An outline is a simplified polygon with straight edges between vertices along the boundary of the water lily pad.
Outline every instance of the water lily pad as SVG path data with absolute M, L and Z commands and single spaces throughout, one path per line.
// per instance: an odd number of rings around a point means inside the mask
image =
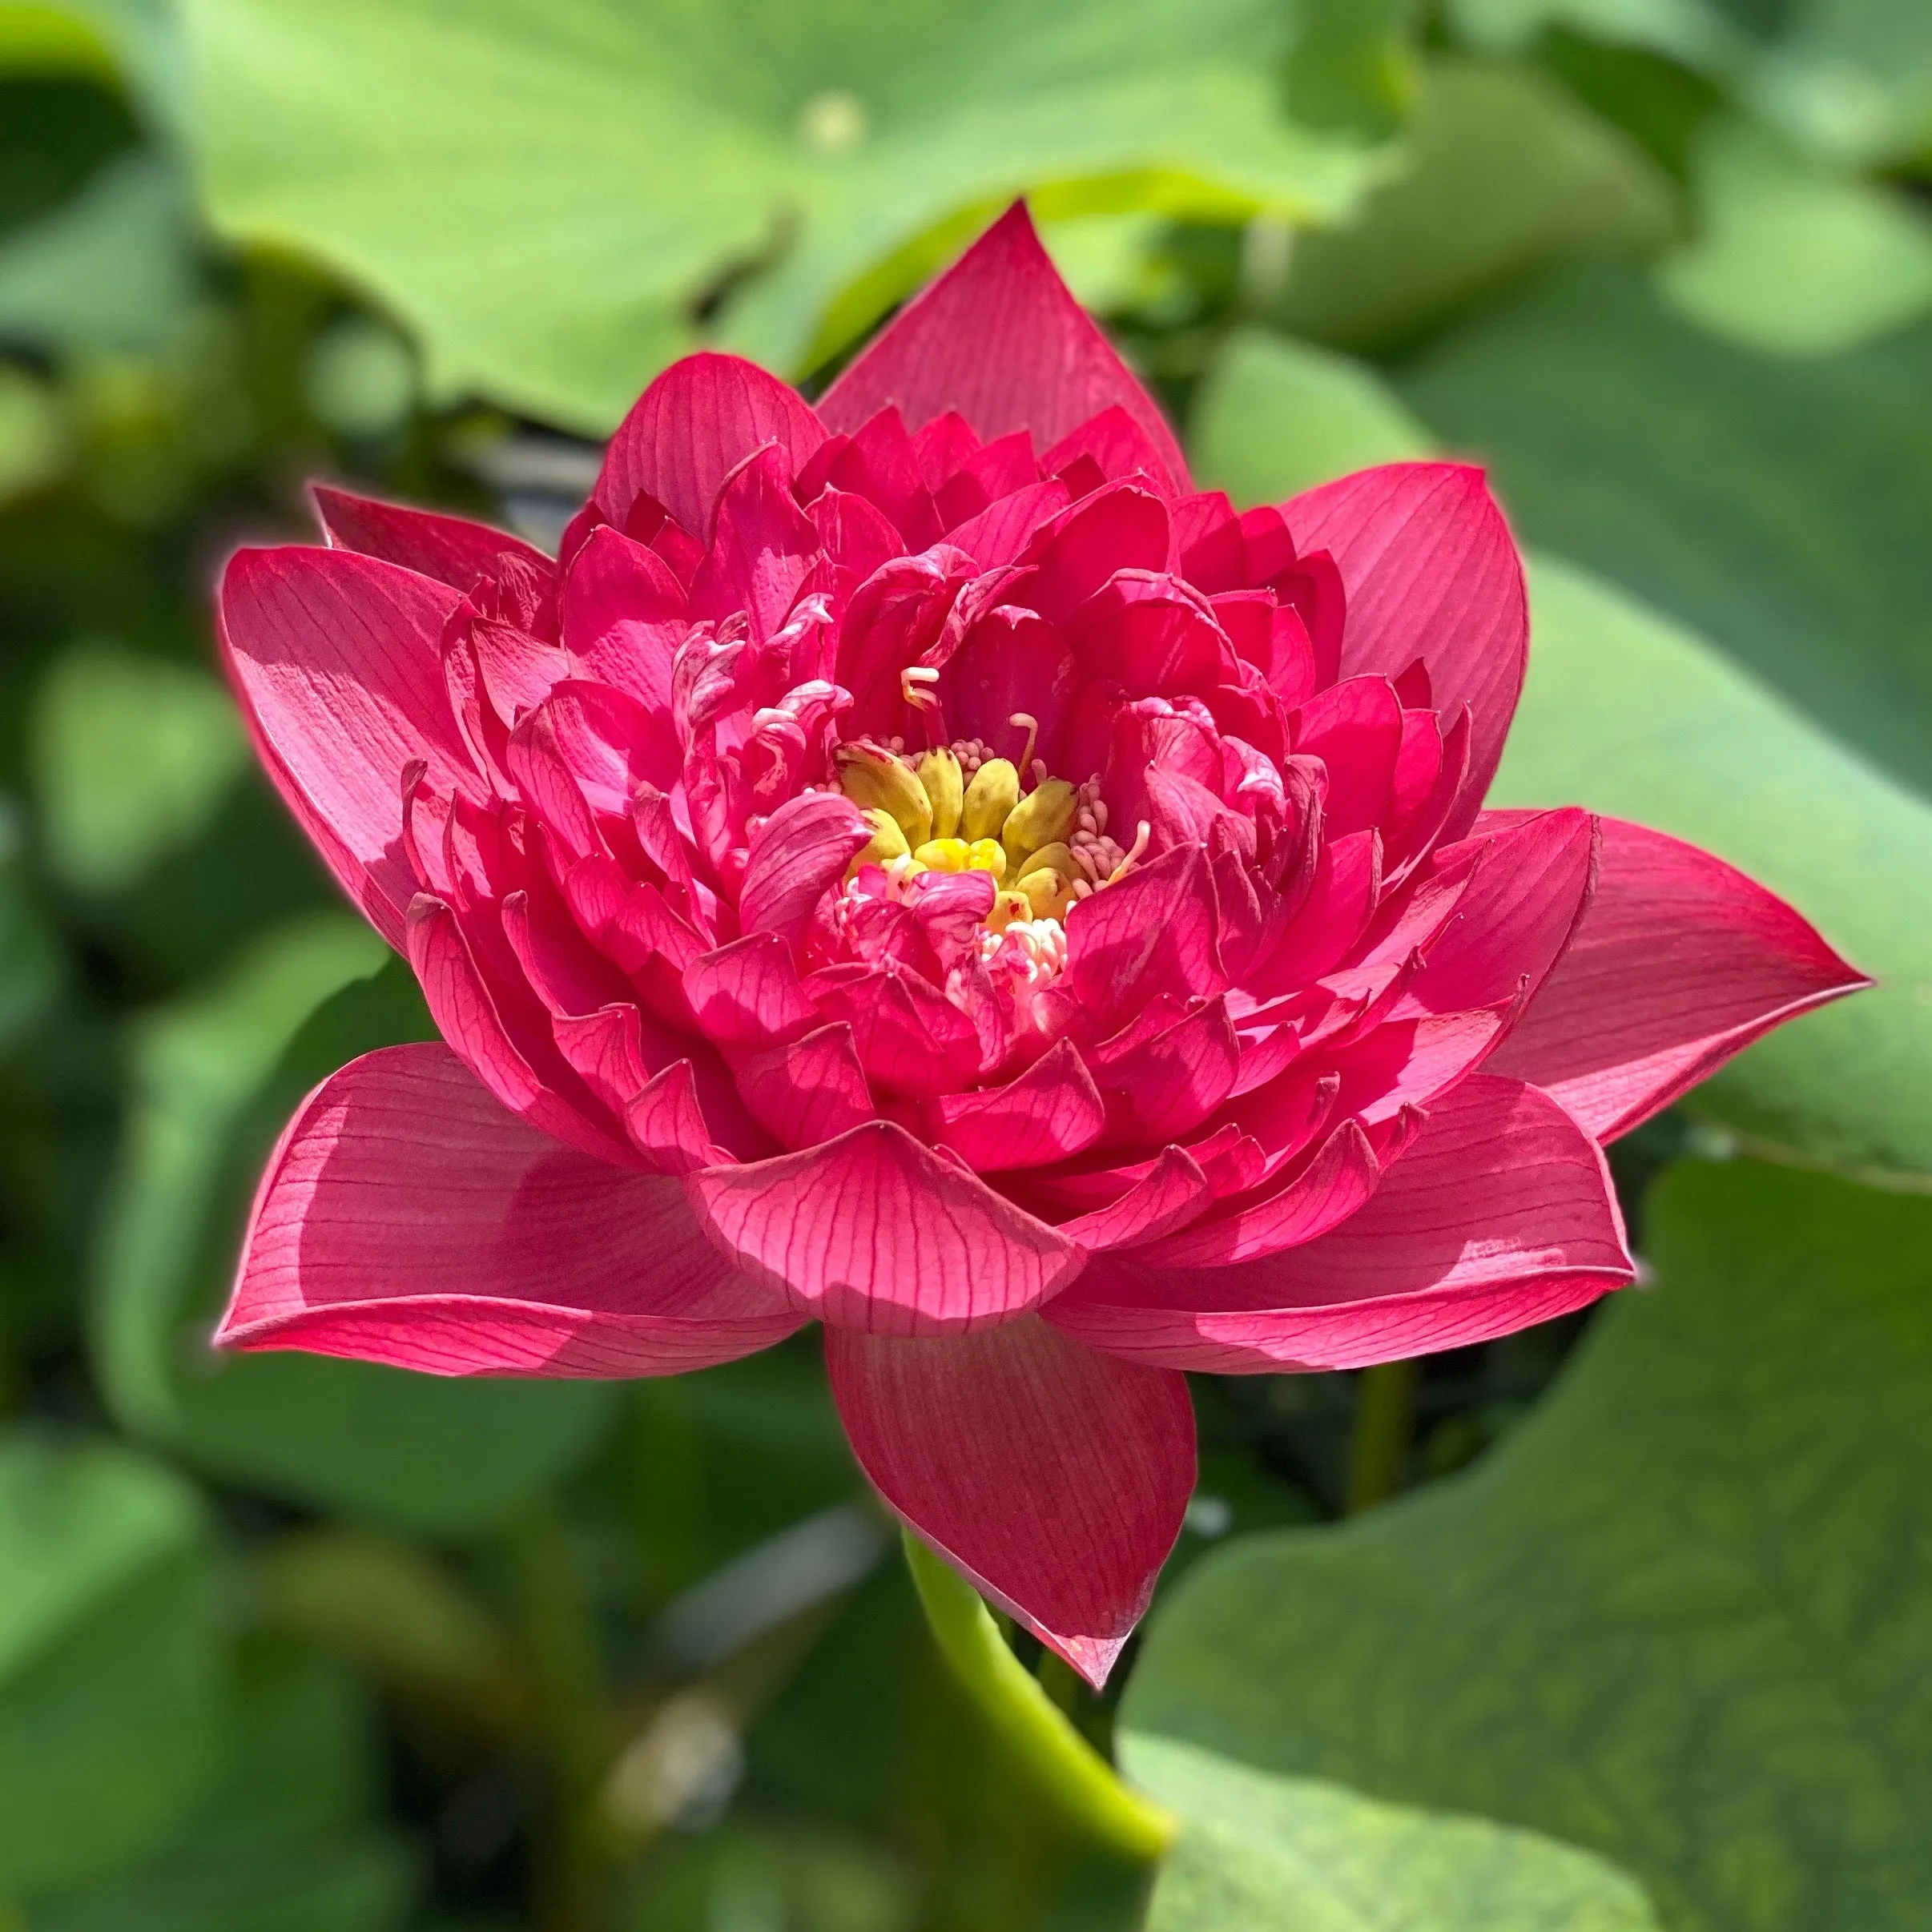
M 1157 1880 L 1147 1919 L 1148 1932 L 1656 1932 L 1656 1924 L 1640 1886 L 1605 1862 L 1529 1831 L 1383 1803 L 1325 1780 L 1282 1777 L 1173 1740 L 1129 1731 L 1118 1741 L 1124 1768 L 1183 1819 L 1181 1835 Z
M 833 9 L 738 1 L 700 9 L 619 0 L 501 0 L 456 12 L 425 0 L 189 0 L 184 15 L 197 82 L 191 126 L 210 214 L 231 236 L 302 250 L 374 292 L 421 336 L 433 384 L 445 392 L 472 387 L 585 429 L 608 428 L 654 368 L 690 343 L 701 312 L 735 345 L 795 370 L 831 299 L 879 261 L 950 219 L 1040 187 L 1093 206 L 1333 216 L 1346 209 L 1367 175 L 1371 151 L 1357 138 L 1298 130 L 1281 112 L 1291 17 L 1268 0 L 1081 0 L 1049 8 L 1013 0 L 972 8 L 879 0 Z
M 1122 1709 L 1126 1726 L 1279 1774 L 1339 1779 L 1384 1800 L 1471 1813 L 1547 1833 L 1611 1858 L 1643 1882 L 1670 1932 L 1906 1932 L 1922 1925 L 1932 1884 L 1932 1701 L 1922 1668 L 1932 1620 L 1932 1202 L 1745 1162 L 1679 1167 L 1648 1197 L 1646 1240 L 1660 1284 L 1619 1298 L 1544 1406 L 1477 1471 L 1334 1529 L 1256 1536 L 1205 1559 L 1155 1619 Z

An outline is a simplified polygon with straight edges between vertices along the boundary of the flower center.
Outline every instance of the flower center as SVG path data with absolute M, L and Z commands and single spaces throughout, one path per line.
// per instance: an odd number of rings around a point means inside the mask
M 1056 976 L 1065 958 L 1065 920 L 1073 904 L 1113 883 L 1137 860 L 1149 842 L 1149 828 L 1143 823 L 1132 847 L 1125 851 L 1108 831 L 1108 811 L 1097 775 L 1077 785 L 1048 774 L 1044 761 L 1030 757 L 1038 731 L 1032 717 L 1018 713 L 1012 722 L 1027 733 L 1026 747 L 1017 766 L 978 739 L 964 739 L 916 754 L 900 741 L 859 740 L 838 747 L 835 781 L 872 827 L 872 836 L 847 868 L 847 894 L 863 893 L 858 875 L 867 867 L 879 867 L 895 895 L 926 871 L 985 871 L 997 888 L 980 937 L 981 956 L 991 960 L 1011 936 L 1011 963 L 1033 980 Z M 1031 788 L 1022 790 L 1022 767 L 1030 766 Z

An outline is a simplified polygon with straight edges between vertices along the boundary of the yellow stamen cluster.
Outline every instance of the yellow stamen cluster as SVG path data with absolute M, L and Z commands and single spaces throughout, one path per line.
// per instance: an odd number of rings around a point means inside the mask
M 1004 757 L 980 759 L 969 779 L 955 749 L 928 750 L 915 759 L 873 743 L 862 741 L 839 747 L 835 760 L 836 783 L 870 824 L 873 836 L 851 862 L 848 879 L 867 864 L 891 868 L 902 877 L 929 871 L 988 872 L 1002 887 L 987 925 L 998 933 L 1015 920 L 1058 920 L 1097 883 L 1092 866 L 1077 857 L 1068 841 L 1082 835 L 1083 791 L 1059 779 L 1045 778 L 1023 795 L 1019 768 Z

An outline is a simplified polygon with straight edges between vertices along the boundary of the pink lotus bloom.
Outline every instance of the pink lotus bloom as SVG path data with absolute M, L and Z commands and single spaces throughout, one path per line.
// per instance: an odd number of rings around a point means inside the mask
M 1661 835 L 1578 811 L 1483 811 L 1524 669 L 1527 625 L 1519 557 L 1477 469 L 1440 462 L 1376 468 L 1247 514 L 1196 491 L 1162 417 L 1062 286 L 1017 207 L 888 328 L 814 408 L 754 365 L 702 353 L 660 376 L 624 421 L 557 559 L 477 523 L 316 489 L 328 546 L 243 549 L 219 593 L 226 659 L 263 760 L 343 885 L 417 972 L 445 1041 L 370 1053 L 308 1097 L 272 1156 L 219 1340 L 236 1349 L 300 1348 L 452 1375 L 651 1375 L 723 1362 L 822 1322 L 831 1386 L 858 1461 L 902 1518 L 1096 1684 L 1143 1612 L 1193 1486 L 1193 1424 L 1183 1374 L 1342 1368 L 1475 1342 L 1580 1306 L 1632 1274 L 1601 1149 L 1771 1026 L 1863 983 L 1796 912 L 1719 860 Z

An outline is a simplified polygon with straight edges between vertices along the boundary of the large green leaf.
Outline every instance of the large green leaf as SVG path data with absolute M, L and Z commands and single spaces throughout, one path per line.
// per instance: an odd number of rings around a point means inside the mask
M 1932 501 L 1932 440 L 1923 433 L 1923 398 L 1932 391 L 1932 325 L 1922 325 L 1850 356 L 1801 360 L 1769 358 L 1734 347 L 1671 315 L 1636 275 L 1607 270 L 1566 272 L 1451 332 L 1395 375 L 1404 399 L 1444 441 L 1488 459 L 1507 505 L 1526 537 L 1575 557 L 1692 623 L 1821 722 L 1922 789 L 1932 791 L 1932 545 L 1926 541 L 1926 505 Z
M 18 1433 L 0 1440 L 0 1897 L 30 1895 L 73 1884 L 138 1856 L 160 1838 L 199 1794 L 214 1761 L 220 1705 L 220 1606 L 207 1526 L 195 1494 L 170 1471 L 103 1443 L 70 1445 Z
M 328 915 L 273 936 L 215 992 L 148 1022 L 137 1049 L 138 1097 L 123 1165 L 106 1216 L 95 1326 L 96 1358 L 105 1393 L 123 1425 L 160 1442 L 214 1473 L 412 1531 L 457 1535 L 482 1528 L 530 1501 L 586 1453 L 611 1414 L 610 1388 L 574 1382 L 445 1380 L 369 1365 L 288 1354 L 215 1358 L 204 1340 L 226 1292 L 253 1183 L 277 1132 L 308 1089 L 355 1055 L 384 1043 L 434 1036 L 411 975 L 394 959 L 369 980 L 352 980 L 383 956 L 380 941 L 345 916 Z
M 1118 1745 L 1125 1768 L 1183 1818 L 1183 1833 L 1156 1881 L 1146 1932 L 1655 1932 L 1656 1923 L 1639 1886 L 1599 1859 L 1528 1831 L 1383 1803 L 1326 1781 L 1281 1777 L 1172 1740 L 1128 1731 Z
M 1372 370 L 1346 356 L 1260 329 L 1244 328 L 1232 334 L 1197 388 L 1189 429 L 1189 461 L 1201 488 L 1224 489 L 1241 505 L 1276 501 L 1357 468 L 1427 455 L 1431 447 L 1427 436 Z
M 1299 218 L 1343 211 L 1366 174 L 1361 143 L 1296 129 L 1281 112 L 1293 17 L 1272 0 L 1000 0 L 967 9 L 928 0 L 853 0 L 816 7 L 781 0 L 496 0 L 456 10 L 427 0 L 189 0 L 185 12 L 196 79 L 191 124 L 209 211 L 231 235 L 303 250 L 368 288 L 420 333 L 441 389 L 471 386 L 588 429 L 607 428 L 654 368 L 692 340 L 694 316 L 724 294 L 724 338 L 780 366 L 795 369 L 829 301 L 882 260 L 943 224 L 1026 189 L 1049 188 L 1048 207 L 1154 206 L 1234 215 L 1263 205 Z
M 1379 350 L 1410 339 L 1475 297 L 1563 253 L 1653 247 L 1669 235 L 1673 217 L 1671 189 L 1654 165 L 1627 139 L 1527 68 L 1446 58 L 1428 68 L 1413 131 L 1411 167 L 1368 197 L 1357 219 L 1344 227 L 1294 238 L 1280 292 L 1263 301 L 1270 318 L 1287 329 L 1353 350 Z
M 1643 1881 L 1672 1932 L 1906 1932 L 1924 1925 L 1932 1870 L 1932 1203 L 1754 1164 L 1680 1167 L 1649 1196 L 1645 1222 L 1659 1286 L 1619 1298 L 1541 1409 L 1474 1473 L 1335 1529 L 1253 1537 L 1202 1562 L 1155 1621 L 1123 1708 L 1128 1725 L 1284 1773 L 1338 1778 L 1383 1798 L 1471 1812 L 1547 1832 L 1609 1855 Z

